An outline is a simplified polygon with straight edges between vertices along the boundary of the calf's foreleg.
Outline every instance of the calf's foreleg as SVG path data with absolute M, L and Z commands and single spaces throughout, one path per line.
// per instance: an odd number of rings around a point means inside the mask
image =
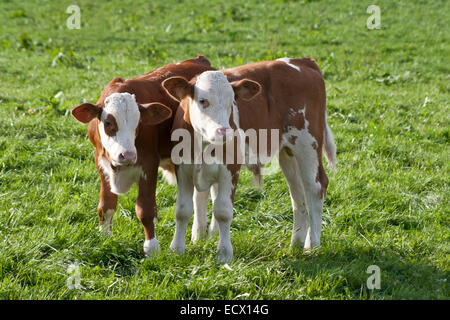
M 184 254 L 185 250 L 185 242 L 186 232 L 187 226 L 192 216 L 193 208 L 193 197 L 194 187 L 193 183 L 192 176 L 189 176 L 185 170 L 184 165 L 178 166 L 176 171 L 177 177 L 177 182 L 178 192 L 177 196 L 175 213 L 176 225 L 174 236 L 170 246 L 170 249 L 179 253 L 180 254 Z

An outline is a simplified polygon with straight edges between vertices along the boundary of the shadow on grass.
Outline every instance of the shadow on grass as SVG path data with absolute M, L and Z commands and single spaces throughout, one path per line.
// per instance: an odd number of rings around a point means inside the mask
M 286 261 L 286 267 L 292 270 L 307 282 L 319 282 L 320 285 L 308 287 L 308 293 L 311 297 L 324 295 L 324 287 L 331 293 L 354 299 L 448 299 L 450 293 L 447 283 L 449 273 L 438 268 L 427 261 L 428 257 L 400 253 L 388 248 L 378 248 L 346 245 L 348 246 L 337 248 L 333 247 L 321 248 L 310 253 L 296 253 L 297 259 Z M 378 266 L 380 270 L 380 289 L 368 289 L 367 285 L 368 281 L 372 283 L 370 277 L 375 273 L 367 272 L 367 268 L 372 265 Z

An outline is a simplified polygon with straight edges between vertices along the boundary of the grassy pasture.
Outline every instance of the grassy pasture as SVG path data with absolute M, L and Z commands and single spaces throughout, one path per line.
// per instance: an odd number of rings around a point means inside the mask
M 281 0 L 259 1 L 217 0 L 183 1 L 117 1 L 24 1 L 2 0 L 0 7 L 0 299 L 323 299 L 449 299 L 450 216 L 449 211 L 449 35 L 450 3 L 446 1 L 298 1 Z M 311 56 L 318 61 L 326 79 L 328 102 L 328 121 L 334 133 L 338 151 L 337 174 L 329 174 L 330 183 L 323 213 L 322 247 L 310 253 L 295 252 L 289 248 L 292 214 L 288 189 L 280 170 L 273 164 L 262 191 L 254 189 L 249 171 L 242 172 L 236 196 L 232 235 L 235 257 L 229 268 L 216 264 L 215 257 L 217 238 L 193 245 L 188 243 L 186 256 L 180 257 L 170 253 L 168 249 L 174 229 L 175 188 L 159 177 L 157 195 L 159 218 L 156 228 L 162 251 L 158 258 L 150 261 L 143 258 L 143 230 L 133 211 L 137 188 L 119 199 L 119 207 L 113 221 L 113 238 L 105 239 L 98 234 L 96 211 L 99 183 L 93 160 L 93 149 L 87 138 L 87 128 L 70 117 L 68 110 L 84 100 L 94 102 L 105 85 L 115 76 L 135 77 L 167 63 L 194 57 L 201 52 L 218 68 L 283 57 Z M 365 23 L 370 15 L 365 11 L 373 3 L 381 9 L 381 29 L 369 31 Z M 67 29 L 67 6 L 77 4 L 81 9 L 81 29 Z M 366 284 L 369 265 L 377 265 L 381 271 L 381 288 L 370 290 Z M 72 275 L 67 269 L 74 264 L 80 267 L 81 288 L 69 289 L 67 281 Z

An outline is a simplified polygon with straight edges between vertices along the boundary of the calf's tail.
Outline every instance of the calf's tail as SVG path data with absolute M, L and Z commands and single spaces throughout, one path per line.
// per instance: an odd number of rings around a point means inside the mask
M 336 172 L 337 159 L 336 158 L 336 147 L 333 134 L 327 123 L 326 117 L 325 119 L 324 141 L 323 148 L 323 150 L 328 163 L 328 169 L 333 172 Z

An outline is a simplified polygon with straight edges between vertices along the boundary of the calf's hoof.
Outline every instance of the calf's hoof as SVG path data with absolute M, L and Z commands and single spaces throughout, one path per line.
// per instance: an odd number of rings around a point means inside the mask
M 225 247 L 221 247 L 223 248 L 219 248 L 218 253 L 216 259 L 219 264 L 223 264 L 231 262 L 231 261 L 233 257 L 233 251 L 232 247 L 227 248 Z
M 170 249 L 171 251 L 176 253 L 180 255 L 184 255 L 185 251 L 185 246 L 184 246 L 174 243 L 173 240 L 170 246 Z
M 99 229 L 100 235 L 105 238 L 109 238 L 112 237 L 112 233 L 111 228 L 103 227 L 105 226 L 100 226 Z
M 305 235 L 304 235 L 299 232 L 294 232 L 291 237 L 291 247 L 295 249 L 303 249 L 305 245 Z
M 150 259 L 159 255 L 160 253 L 160 246 L 158 240 L 155 238 L 149 240 L 145 240 L 144 245 L 143 247 L 145 256 L 149 259 Z

